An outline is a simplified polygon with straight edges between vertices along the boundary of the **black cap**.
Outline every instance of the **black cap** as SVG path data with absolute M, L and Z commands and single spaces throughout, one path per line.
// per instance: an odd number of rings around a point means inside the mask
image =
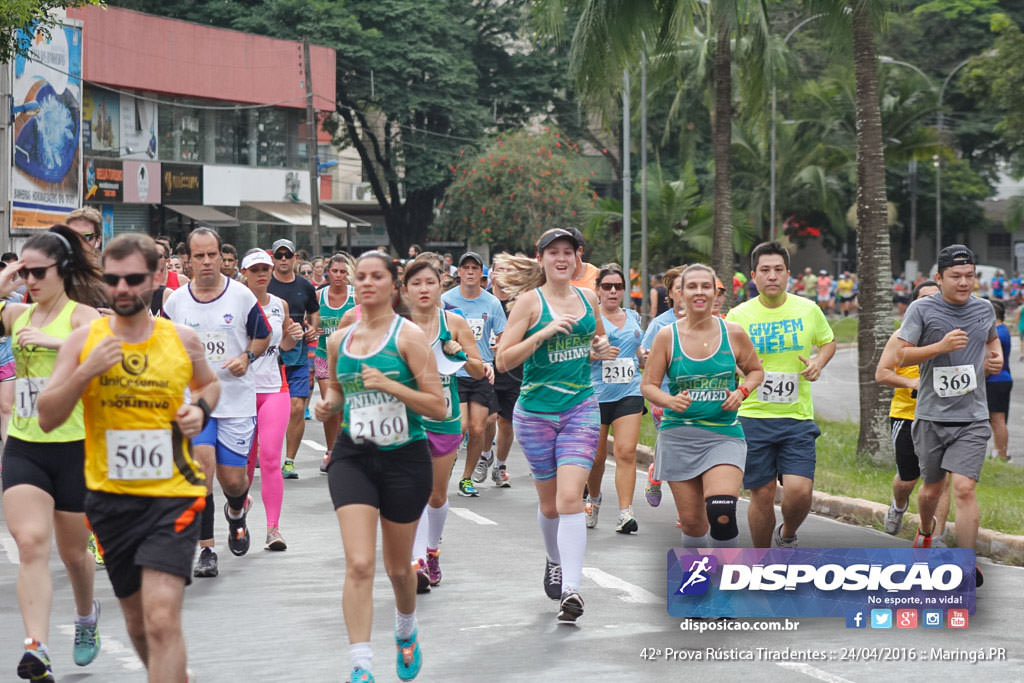
M 556 240 L 563 239 L 569 241 L 572 245 L 574 249 L 578 249 L 581 245 L 580 239 L 568 229 L 558 228 L 553 228 L 543 233 L 536 244 L 537 251 L 541 252 Z
M 938 257 L 937 268 L 940 272 L 947 268 L 960 265 L 975 265 L 976 261 L 974 253 L 967 247 L 961 244 L 953 244 L 942 249 L 939 253 Z
M 458 266 L 461 267 L 467 260 L 471 260 L 476 261 L 483 269 L 484 263 L 482 258 L 477 252 L 468 251 L 460 256 L 458 263 Z

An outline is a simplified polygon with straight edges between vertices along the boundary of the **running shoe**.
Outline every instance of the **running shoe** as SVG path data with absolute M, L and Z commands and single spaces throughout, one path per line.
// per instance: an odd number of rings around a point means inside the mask
M 321 474 L 327 474 L 331 453 L 328 450 L 322 458 L 319 470 Z
M 349 679 L 348 678 L 349 683 L 374 683 L 375 680 L 371 672 L 360 667 L 356 667 L 353 671 Z
M 95 537 L 95 534 L 90 534 L 88 545 L 88 550 L 92 555 L 97 566 L 104 566 L 104 560 L 100 549 Z
M 282 466 L 282 475 L 284 479 L 298 479 L 299 477 L 298 473 L 295 468 L 293 461 L 289 460 L 285 460 L 284 464 Z
M 510 488 L 511 486 L 509 476 L 505 465 L 495 465 L 491 471 L 491 475 L 494 487 L 501 488 Z
M 781 536 L 783 524 L 780 524 L 776 530 L 773 539 L 774 546 L 780 548 L 798 548 L 798 536 L 795 535 L 789 538 L 785 538 Z
M 217 555 L 213 548 L 207 547 L 202 547 L 200 553 L 199 558 L 194 568 L 193 577 L 216 577 L 219 572 Z
M 459 496 L 466 497 L 479 497 L 479 492 L 474 488 L 473 481 L 469 478 L 460 479 L 457 492 Z
M 582 599 L 578 592 L 570 590 L 563 593 L 560 597 L 560 603 L 559 612 L 557 617 L 559 621 L 573 623 L 584 613 L 584 604 Z
M 287 545 L 282 535 L 277 527 L 270 527 L 267 532 L 265 548 L 266 550 L 275 551 L 284 551 L 287 549 Z
M 638 531 L 638 525 L 632 513 L 631 507 L 625 510 L 620 512 L 615 532 L 622 534 L 628 534 Z
M 976 588 L 980 588 L 984 582 L 984 578 L 979 565 L 975 564 L 975 572 Z
M 98 625 L 100 613 L 100 604 L 97 599 L 93 601 L 93 611 L 96 616 L 96 621 L 91 625 L 76 623 L 73 650 L 73 658 L 76 665 L 85 666 L 92 662 L 98 654 L 100 649 L 100 636 L 98 630 Z
M 588 496 L 584 504 L 584 510 L 586 518 L 586 528 L 596 528 L 598 520 L 598 515 L 602 497 L 600 496 L 596 499 Z
M 412 566 L 416 574 L 417 584 L 417 594 L 426 594 L 431 592 L 431 585 L 427 567 L 424 560 L 420 559 L 412 562 Z
M 442 579 L 442 572 L 439 565 L 439 557 L 440 553 L 439 549 L 435 549 L 427 548 L 426 564 L 430 585 L 435 586 L 439 585 Z
M 662 497 L 661 486 L 661 482 L 654 479 L 654 463 L 652 462 L 649 467 L 648 472 L 648 482 L 645 488 L 645 497 L 650 506 L 655 507 L 659 507 Z
M 243 508 L 242 515 L 239 519 L 232 519 L 229 515 L 229 506 L 226 501 L 223 508 L 229 529 L 227 542 L 230 550 L 235 556 L 244 556 L 249 550 L 251 538 L 250 533 L 246 525 L 246 515 L 251 506 L 252 502 L 251 497 L 247 497 Z
M 929 548 L 933 546 L 932 538 L 935 528 L 933 519 L 933 532 L 925 535 L 918 526 L 912 546 L 914 548 Z
M 32 681 L 40 681 L 52 683 L 55 679 L 53 675 L 51 661 L 44 645 L 33 639 L 26 639 L 24 653 L 17 667 L 17 673 L 20 678 Z
M 562 572 L 561 565 L 546 559 L 546 566 L 544 576 L 544 587 L 546 595 L 551 599 L 557 600 L 561 597 L 562 591 Z
M 472 481 L 475 483 L 482 483 L 487 477 L 488 470 L 490 469 L 494 459 L 493 452 L 488 451 L 486 459 L 483 454 L 482 454 L 472 473 Z
M 896 507 L 894 501 L 892 501 L 885 517 L 884 524 L 884 528 L 887 533 L 891 535 L 897 535 L 901 530 L 903 523 L 903 518 L 907 508 L 900 510 Z
M 396 663 L 397 673 L 400 679 L 408 681 L 414 679 L 418 674 L 422 665 L 422 659 L 417 640 L 417 633 L 415 630 L 412 635 L 407 639 L 401 639 L 396 636 L 397 658 Z

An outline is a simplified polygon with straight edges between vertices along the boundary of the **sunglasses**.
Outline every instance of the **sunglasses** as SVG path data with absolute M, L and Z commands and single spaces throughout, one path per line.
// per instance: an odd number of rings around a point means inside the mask
M 91 242 L 100 239 L 101 233 L 92 232 L 90 233 L 79 233 L 80 237 L 87 242 Z
M 274 254 L 274 258 L 278 260 L 287 260 L 293 258 L 294 255 L 287 252 L 279 252 Z
M 601 283 L 600 288 L 604 291 L 610 291 L 615 290 L 624 291 L 625 287 L 624 283 Z
M 56 266 L 56 262 L 47 266 L 30 268 L 22 266 L 18 271 L 18 275 L 23 279 L 26 279 L 29 274 L 38 281 L 44 278 L 48 269 Z
M 116 287 L 123 278 L 128 286 L 137 286 L 142 284 L 148 278 L 152 275 L 148 273 L 114 274 L 104 273 L 102 277 L 105 283 L 111 287 Z

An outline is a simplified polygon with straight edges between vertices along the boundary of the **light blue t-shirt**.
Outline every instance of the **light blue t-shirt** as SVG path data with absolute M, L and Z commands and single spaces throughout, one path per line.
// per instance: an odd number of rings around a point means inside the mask
M 649 351 L 652 347 L 657 333 L 662 329 L 678 320 L 673 307 L 651 320 L 641 343 L 642 347 Z M 661 385 L 661 389 L 667 393 L 670 393 L 668 381 L 668 374 L 667 371 Z
M 626 318 L 622 328 L 618 328 L 607 318 L 602 315 L 603 326 L 610 344 L 619 349 L 618 361 L 595 361 L 591 363 L 591 378 L 599 403 L 614 402 L 629 396 L 642 396 L 640 388 L 641 375 L 637 354 L 643 333 L 640 323 L 640 317 L 635 311 L 626 309 Z M 633 375 L 629 376 L 629 366 Z
M 499 335 L 505 330 L 507 319 L 500 301 L 492 294 L 484 290 L 475 299 L 466 299 L 458 286 L 442 294 L 442 301 L 454 307 L 457 313 L 466 319 L 474 335 L 482 360 L 487 363 L 493 363 L 494 356 L 489 342 L 492 334 Z M 459 377 L 470 377 L 464 368 L 455 373 Z

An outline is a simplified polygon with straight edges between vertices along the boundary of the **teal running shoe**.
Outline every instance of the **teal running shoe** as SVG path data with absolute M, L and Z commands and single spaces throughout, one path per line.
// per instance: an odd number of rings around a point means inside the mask
M 56 680 L 53 675 L 51 662 L 44 644 L 29 638 L 25 642 L 25 650 L 17 668 L 19 678 L 32 681 L 38 681 L 52 683 Z
M 91 663 L 99 653 L 101 644 L 98 627 L 100 612 L 100 603 L 94 599 L 94 611 L 96 615 L 96 622 L 91 625 L 76 623 L 73 650 L 73 658 L 76 665 L 85 666 Z
M 349 683 L 374 683 L 374 678 L 371 672 L 360 667 L 356 667 L 353 671 L 349 680 Z
M 401 639 L 396 636 L 397 656 L 397 673 L 400 679 L 406 681 L 414 679 L 418 674 L 422 665 L 421 653 L 417 641 L 417 631 L 414 631 L 409 639 Z

